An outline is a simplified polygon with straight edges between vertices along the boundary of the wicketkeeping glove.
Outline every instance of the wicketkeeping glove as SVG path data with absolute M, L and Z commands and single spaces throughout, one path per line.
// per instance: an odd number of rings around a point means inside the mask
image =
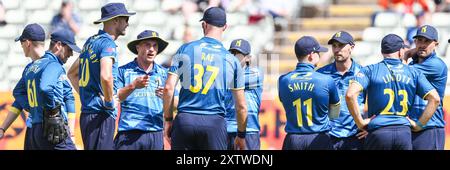
M 65 140 L 68 136 L 68 132 L 66 126 L 67 126 L 60 112 L 61 108 L 61 104 L 58 104 L 55 108 L 48 110 L 44 108 L 43 122 L 44 136 L 49 142 L 53 144 L 57 144 Z

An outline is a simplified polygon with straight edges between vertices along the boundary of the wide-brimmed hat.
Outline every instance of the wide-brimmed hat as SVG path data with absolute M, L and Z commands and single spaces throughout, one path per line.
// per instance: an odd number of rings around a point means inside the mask
M 128 12 L 128 11 L 123 3 L 111 3 L 107 4 L 101 8 L 101 19 L 94 21 L 94 24 L 99 24 L 106 21 L 110 20 L 114 18 L 122 16 L 127 16 L 127 17 L 137 14 L 134 12 Z
M 158 33 L 154 31 L 150 30 L 146 30 L 142 32 L 137 36 L 137 39 L 130 42 L 129 42 L 127 46 L 129 50 L 135 54 L 138 54 L 136 47 L 136 46 L 140 41 L 149 39 L 153 39 L 157 41 L 158 45 L 158 50 L 157 54 L 161 53 L 168 45 L 168 42 L 160 38 Z

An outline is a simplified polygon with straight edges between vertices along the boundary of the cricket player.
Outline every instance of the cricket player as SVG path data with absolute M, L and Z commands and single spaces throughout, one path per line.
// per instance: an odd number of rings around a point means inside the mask
M 25 68 L 19 81 L 16 85 L 13 91 L 13 95 L 15 99 L 6 118 L 0 127 L 0 129 L 5 129 L 0 131 L 0 138 L 3 137 L 5 132 L 17 118 L 23 110 L 29 111 L 27 98 L 26 85 L 23 79 L 23 76 L 28 68 L 35 61 L 41 58 L 40 54 L 44 55 L 45 51 L 43 46 L 45 39 L 45 32 L 43 28 L 39 25 L 34 23 L 26 26 L 22 34 L 22 41 L 30 40 L 33 43 L 22 45 L 23 51 L 24 49 L 25 56 L 29 56 L 32 60 Z M 64 99 L 65 111 L 67 112 L 71 138 L 74 140 L 74 136 L 75 110 L 74 98 L 71 87 L 68 81 L 64 81 Z M 30 142 L 31 138 L 29 134 L 30 130 L 32 126 L 32 119 L 29 113 L 26 119 L 26 132 L 24 144 L 24 150 L 28 150 L 32 148 L 30 148 Z
M 81 50 L 76 46 L 74 36 L 72 33 L 65 30 L 59 30 L 51 34 L 51 41 L 49 49 L 41 59 L 37 60 L 26 70 L 24 80 L 26 84 L 28 103 L 32 120 L 32 126 L 29 134 L 31 138 L 30 149 L 39 149 L 72 150 L 76 149 L 74 144 L 70 137 L 67 120 L 67 115 L 65 110 L 64 95 L 64 83 L 66 79 L 65 71 L 63 65 L 73 53 L 73 51 L 80 52 Z
M 28 24 L 24 29 L 20 37 L 16 38 L 15 42 L 20 41 L 25 56 L 31 58 L 32 62 L 27 65 L 22 73 L 22 77 L 16 85 L 13 91 L 13 95 L 15 99 L 10 109 L 6 118 L 0 127 L 0 138 L 2 138 L 5 132 L 10 126 L 17 118 L 23 110 L 29 110 L 27 102 L 27 97 L 26 84 L 24 81 L 24 75 L 26 71 L 33 63 L 35 61 L 41 58 L 45 53 L 44 43 L 45 39 L 45 32 L 42 26 L 38 24 L 34 23 L 32 24 Z M 27 119 L 27 127 L 26 135 L 30 131 L 31 123 L 30 119 Z M 25 142 L 24 149 L 28 149 L 29 138 L 25 137 Z
M 287 134 L 284 141 L 282 150 L 329 150 L 331 147 L 329 132 L 331 130 L 330 119 L 336 119 L 339 115 L 340 103 L 339 94 L 334 81 L 330 76 L 314 71 L 315 65 L 319 62 L 320 54 L 318 53 L 328 51 L 328 49 L 320 45 L 315 38 L 308 36 L 303 36 L 295 43 L 295 52 L 298 62 L 295 70 L 281 76 L 278 81 L 278 94 L 286 113 L 286 123 L 285 130 Z
M 417 34 L 413 37 L 416 45 L 416 48 L 410 50 L 404 59 L 407 60 L 412 57 L 412 62 L 408 63 L 424 74 L 426 78 L 437 91 L 441 101 L 436 111 L 428 122 L 424 126 L 422 131 L 412 133 L 413 150 L 443 150 L 445 143 L 445 126 L 443 106 L 443 101 L 447 80 L 448 69 L 445 63 L 436 54 L 435 50 L 439 44 L 438 41 L 438 33 L 436 29 L 429 25 L 424 25 L 417 30 Z M 423 100 L 420 96 L 416 96 L 411 110 L 409 115 L 412 120 L 418 121 L 426 106 L 427 101 Z
M 244 72 L 245 88 L 244 90 L 247 107 L 247 116 L 248 114 L 247 123 L 246 136 L 245 141 L 247 150 L 260 150 L 260 135 L 259 112 L 260 108 L 263 89 L 263 83 L 264 75 L 259 68 L 250 66 L 251 56 L 251 47 L 249 42 L 243 39 L 237 39 L 232 41 L 229 49 L 230 53 L 234 55 L 240 62 L 240 66 L 243 68 Z M 225 102 L 226 100 L 226 114 L 225 119 L 227 124 L 228 142 L 228 150 L 234 150 L 234 141 L 236 137 L 237 133 L 236 111 L 235 109 L 234 102 L 231 91 L 226 95 Z
M 149 30 L 145 30 L 138 35 L 137 39 L 128 43 L 128 49 L 138 56 L 133 61 L 123 66 L 119 67 L 118 86 L 118 97 L 121 102 L 121 111 L 118 128 L 118 133 L 115 138 L 115 149 L 122 150 L 163 150 L 163 100 L 162 102 L 163 87 L 167 78 L 167 70 L 153 61 L 169 44 L 161 38 L 157 32 Z
M 333 36 L 328 42 L 328 44 L 332 45 L 332 52 L 333 52 L 335 61 L 317 70 L 319 72 L 331 76 L 334 80 L 339 93 L 339 98 L 343 99 L 350 83 L 354 77 L 362 67 L 352 59 L 351 54 L 355 45 L 353 37 L 347 31 L 339 31 L 333 35 Z M 362 131 L 358 133 L 358 129 L 351 115 L 348 110 L 345 100 L 341 100 L 340 113 L 338 119 L 331 120 L 331 125 L 332 129 L 329 133 L 331 138 L 332 144 L 334 150 L 361 150 L 363 145 L 363 139 L 367 133 L 367 131 Z M 362 114 L 363 112 L 364 105 L 363 103 L 365 98 L 362 92 L 358 98 L 358 103 Z
M 117 91 L 118 61 L 117 51 L 115 41 L 120 36 L 125 35 L 125 31 L 128 26 L 128 18 L 136 13 L 128 11 L 123 3 L 109 3 L 101 8 L 101 19 L 94 22 L 94 24 L 103 23 L 103 30 L 99 30 L 98 34 L 90 37 L 85 43 L 79 58 L 74 63 L 70 69 L 68 76 L 75 90 L 79 91 L 81 103 L 80 127 L 85 150 L 109 150 L 113 149 L 113 142 L 115 127 L 115 121 L 117 114 L 116 105 L 117 99 L 113 99 Z
M 222 36 L 227 27 L 225 11 L 217 7 L 211 7 L 205 11 L 202 21 L 202 28 L 205 36 L 199 40 L 188 43 L 181 46 L 174 57 L 172 64 L 170 68 L 164 91 L 164 135 L 171 143 L 172 150 L 196 150 L 200 149 L 205 150 L 227 150 L 227 136 L 226 123 L 224 117 L 226 113 L 225 102 L 224 100 L 227 90 L 231 89 L 235 100 L 236 115 L 238 130 L 237 137 L 235 141 L 236 149 L 245 149 L 247 107 L 245 101 L 243 72 L 239 61 L 224 48 L 221 42 Z M 174 89 L 179 79 L 182 87 L 179 96 L 178 113 L 174 121 L 172 112 L 171 112 Z
M 364 143 L 364 149 L 369 150 L 412 150 L 411 134 L 411 130 L 416 131 L 421 130 L 424 124 L 426 124 L 433 114 L 440 102 L 438 93 L 426 79 L 424 75 L 414 68 L 403 64 L 400 59 L 404 54 L 406 46 L 402 38 L 394 34 L 388 34 L 382 39 L 381 46 L 381 50 L 384 60 L 376 64 L 370 65 L 363 68 L 357 74 L 354 80 L 350 85 L 346 94 L 346 99 L 348 108 L 354 119 L 359 129 L 370 131 Z M 410 109 L 414 101 L 415 94 L 428 101 L 426 108 L 418 122 L 407 118 Z M 363 119 L 360 113 L 359 105 L 357 99 L 363 89 L 366 93 L 368 105 L 368 117 L 372 118 Z

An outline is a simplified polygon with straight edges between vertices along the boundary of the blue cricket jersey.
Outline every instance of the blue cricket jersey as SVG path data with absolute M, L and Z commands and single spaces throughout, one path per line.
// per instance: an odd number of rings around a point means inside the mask
M 298 63 L 295 70 L 281 76 L 278 81 L 278 94 L 286 113 L 286 122 L 285 131 L 289 133 L 306 134 L 324 132 L 331 130 L 330 122 L 328 117 L 329 107 L 331 105 L 339 104 L 339 94 L 333 79 L 330 76 L 314 71 L 314 67 L 312 64 L 302 63 Z
M 61 112 L 63 117 L 67 118 L 64 102 L 63 86 L 63 82 L 66 81 L 65 76 L 65 71 L 63 67 L 62 68 L 63 63 L 60 59 L 50 52 L 46 52 L 44 56 L 40 59 L 35 61 L 25 72 L 24 82 L 26 82 L 26 86 L 28 103 L 33 124 L 40 123 L 42 122 L 43 112 L 43 108 L 50 109 L 55 108 L 58 103 L 61 104 Z
M 22 76 L 16 85 L 13 90 L 13 95 L 15 99 L 10 110 L 11 111 L 17 114 L 21 114 L 19 113 L 24 109 L 28 109 L 27 92 L 26 84 L 24 80 L 24 76 L 26 71 L 33 63 L 32 61 L 31 63 L 27 64 L 22 74 Z
M 106 32 L 102 30 L 99 30 L 98 34 L 91 37 L 87 40 L 83 47 L 82 51 L 80 55 L 79 80 L 81 107 L 81 113 L 93 113 L 106 112 L 115 119 L 117 115 L 117 109 L 109 110 L 104 107 L 103 101 L 99 95 L 103 95 L 101 86 L 100 73 L 100 60 L 104 57 L 110 57 L 114 60 L 112 68 L 112 74 L 114 78 L 114 89 L 113 91 L 115 95 L 117 91 L 118 61 L 118 58 L 116 49 L 117 45 L 115 43 L 113 38 Z
M 332 129 L 329 134 L 339 138 L 343 138 L 352 136 L 356 134 L 358 129 L 356 125 L 352 116 L 349 111 L 345 100 L 345 96 L 348 88 L 355 75 L 358 73 L 362 66 L 358 64 L 352 60 L 352 64 L 350 68 L 347 72 L 342 75 L 337 71 L 336 64 L 335 62 L 327 65 L 317 70 L 319 72 L 328 75 L 332 77 L 335 83 L 338 90 L 339 96 L 341 100 L 340 111 L 338 119 L 331 120 L 331 125 Z M 360 113 L 363 114 L 364 104 L 363 105 L 365 98 L 364 93 L 361 93 L 358 97 L 358 103 L 360 107 Z
M 426 57 L 422 63 L 418 63 L 417 56 L 412 58 L 416 58 L 410 64 L 415 68 L 420 71 L 424 74 L 426 78 L 437 91 L 440 97 L 441 102 L 436 111 L 431 118 L 424 127 L 425 129 L 433 127 L 439 127 L 444 128 L 445 124 L 444 117 L 443 104 L 443 100 L 445 93 L 445 91 L 447 80 L 448 69 L 445 63 L 437 56 L 434 51 L 430 56 Z M 413 120 L 418 121 L 424 110 L 428 102 L 420 97 L 416 96 L 411 110 L 410 111 L 410 116 Z
M 181 46 L 174 57 L 172 65 L 169 70 L 170 74 L 178 75 L 180 79 L 181 87 L 179 98 L 178 113 L 187 113 L 205 115 L 211 115 L 216 114 L 224 116 L 226 111 L 224 99 L 228 89 L 244 89 L 243 71 L 239 61 L 223 47 L 222 43 L 215 39 L 208 37 L 204 37 L 199 40 L 188 43 Z
M 368 126 L 368 130 L 376 129 L 382 127 L 393 125 L 401 125 L 410 126 L 409 122 L 406 118 L 407 113 L 414 101 L 414 98 L 416 94 L 423 98 L 432 90 L 434 89 L 430 83 L 426 79 L 424 75 L 415 69 L 402 63 L 399 59 L 385 58 L 382 62 L 362 68 L 355 78 L 355 83 L 358 83 L 365 90 L 368 97 L 368 117 L 376 116 L 370 122 Z
M 135 58 L 135 60 L 123 66 L 119 67 L 118 88 L 122 88 L 131 83 L 138 77 L 145 75 L 149 75 L 149 85 L 145 88 L 139 89 L 135 89 L 125 100 L 121 102 L 121 111 L 118 128 L 119 131 L 137 130 L 148 131 L 159 131 L 163 130 L 163 101 L 161 98 L 157 97 L 155 92 L 158 87 L 164 87 L 167 77 L 167 70 L 154 62 L 152 70 L 149 74 L 139 67 Z
M 11 111 L 17 114 L 21 113 L 23 109 L 29 109 L 28 101 L 27 96 L 27 89 L 26 84 L 24 80 L 24 75 L 26 71 L 33 63 L 32 61 L 31 63 L 27 64 L 22 74 L 21 78 L 13 90 L 13 95 L 15 99 L 10 110 Z M 65 106 L 65 111 L 69 113 L 75 113 L 75 100 L 72 92 L 72 88 L 67 79 L 63 84 L 64 88 L 63 92 L 64 94 L 64 102 L 62 106 Z M 30 113 L 26 119 L 26 123 L 27 127 L 31 128 L 32 126 L 32 118 Z
M 259 120 L 259 112 L 260 108 L 263 89 L 263 84 L 264 74 L 258 68 L 254 67 L 245 67 L 244 70 L 245 88 L 244 90 L 247 107 L 247 120 L 246 133 L 259 133 L 260 129 Z M 225 101 L 226 103 L 226 113 L 225 118 L 227 126 L 227 132 L 232 133 L 237 132 L 237 125 L 235 105 L 235 101 L 230 90 L 226 95 Z

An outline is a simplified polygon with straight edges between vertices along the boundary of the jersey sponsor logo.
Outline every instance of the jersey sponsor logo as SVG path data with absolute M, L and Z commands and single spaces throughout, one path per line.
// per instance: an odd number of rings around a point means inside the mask
M 292 79 L 299 80 L 309 80 L 313 79 L 311 77 L 313 73 L 311 72 L 307 72 L 306 74 L 301 76 L 302 73 L 297 73 L 293 74 L 290 78 Z

